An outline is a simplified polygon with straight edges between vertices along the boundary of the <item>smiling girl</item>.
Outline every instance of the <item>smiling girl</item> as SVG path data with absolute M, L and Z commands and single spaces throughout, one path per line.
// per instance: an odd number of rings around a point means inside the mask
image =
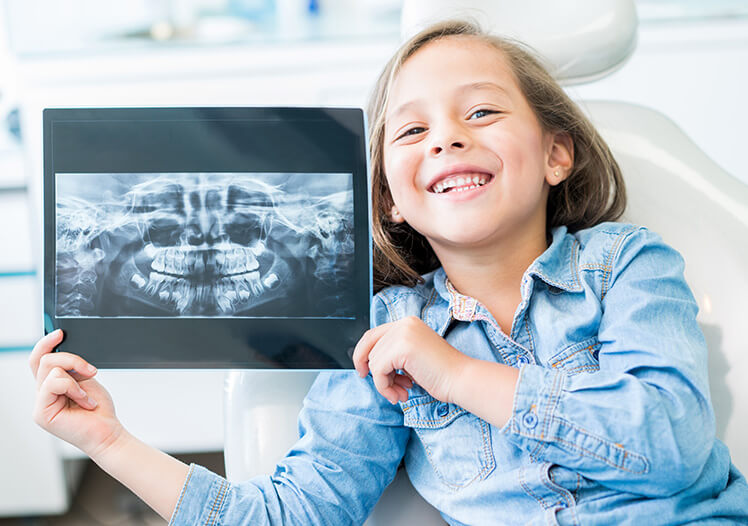
M 234 485 L 197 465 L 186 465 L 137 441 L 116 419 L 111 401 L 80 356 L 50 352 L 62 338 L 55 332 L 39 341 L 29 360 L 39 386 L 34 418 L 41 426 L 77 446 L 174 524 L 362 524 L 403 460 L 415 488 L 452 524 L 650 524 L 748 522 L 748 486 L 715 434 L 708 386 L 705 342 L 696 320 L 697 305 L 684 279 L 682 257 L 648 229 L 616 222 L 626 205 L 620 169 L 600 136 L 539 63 L 522 47 L 484 33 L 470 24 L 450 22 L 429 28 L 406 43 L 383 71 L 370 104 L 376 295 L 371 306 L 374 327 L 361 338 L 352 357 L 360 377 L 350 371 L 321 373 L 308 395 L 299 417 L 300 439 L 272 474 Z

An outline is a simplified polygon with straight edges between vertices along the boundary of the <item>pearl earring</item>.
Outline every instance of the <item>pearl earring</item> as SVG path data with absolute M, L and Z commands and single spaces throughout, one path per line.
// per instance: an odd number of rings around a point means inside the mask
M 554 171 L 554 176 L 559 177 L 560 175 L 558 171 Z

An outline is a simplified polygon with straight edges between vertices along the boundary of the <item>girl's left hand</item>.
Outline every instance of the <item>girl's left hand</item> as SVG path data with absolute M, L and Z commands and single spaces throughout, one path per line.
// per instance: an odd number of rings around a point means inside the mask
M 444 402 L 450 402 L 450 391 L 454 378 L 458 377 L 465 363 L 469 358 L 448 343 L 421 320 L 417 317 L 411 316 L 397 321 L 384 324 L 367 331 L 356 345 L 353 356 L 354 366 L 361 377 L 365 377 L 370 371 L 377 390 L 393 404 L 408 399 L 407 389 L 415 382 L 435 398 Z M 404 374 L 399 374 L 397 370 L 402 370 Z

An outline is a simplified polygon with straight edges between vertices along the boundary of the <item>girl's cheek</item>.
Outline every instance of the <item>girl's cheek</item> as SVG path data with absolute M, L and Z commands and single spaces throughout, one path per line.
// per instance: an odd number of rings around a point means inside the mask
M 401 183 L 405 170 L 401 161 L 395 156 L 391 156 L 384 165 L 385 176 L 392 192 L 396 191 L 396 187 Z

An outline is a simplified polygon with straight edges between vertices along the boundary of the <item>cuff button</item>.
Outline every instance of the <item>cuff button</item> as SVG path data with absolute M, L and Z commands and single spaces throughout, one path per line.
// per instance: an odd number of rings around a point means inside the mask
M 537 416 L 532 412 L 528 412 L 524 414 L 522 419 L 524 426 L 529 429 L 533 429 L 537 426 L 538 420 Z

